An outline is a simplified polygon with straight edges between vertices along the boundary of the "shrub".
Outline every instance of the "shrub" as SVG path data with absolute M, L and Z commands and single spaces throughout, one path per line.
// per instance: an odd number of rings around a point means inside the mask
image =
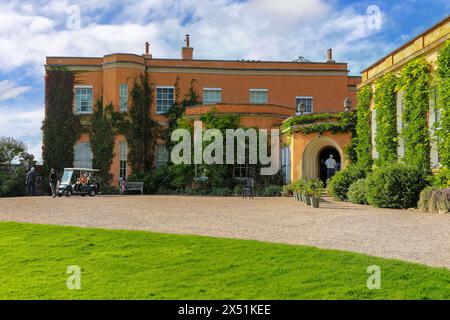
M 367 176 L 367 199 L 369 204 L 377 207 L 386 208 L 409 208 L 416 207 L 420 193 L 427 185 L 427 178 L 428 172 L 422 169 L 418 166 L 408 165 L 401 163 L 397 163 L 377 169 Z
M 450 186 L 450 169 L 448 168 L 441 168 L 437 173 L 432 176 L 431 175 L 430 181 L 433 187 L 445 189 L 443 188 L 449 188 Z
M 102 195 L 116 195 L 120 194 L 120 191 L 118 187 L 110 186 L 103 186 L 100 191 Z
M 428 212 L 432 210 L 430 210 L 430 206 L 432 201 L 432 197 L 435 190 L 437 190 L 436 188 L 429 186 L 427 187 L 421 191 L 419 198 L 418 205 L 417 205 L 419 210 L 424 212 Z
M 438 213 L 443 214 L 450 213 L 450 188 L 445 188 L 447 189 L 435 189 L 432 194 L 431 198 L 429 202 L 429 211 L 433 213 Z
M 26 193 L 25 181 L 26 177 L 26 172 L 24 168 L 18 168 L 9 173 L 0 173 L 0 197 L 7 197 L 24 196 Z
M 216 187 L 212 189 L 210 194 L 213 196 L 229 196 L 233 195 L 233 194 L 232 190 L 228 188 Z
M 342 201 L 348 201 L 347 194 L 350 186 L 355 182 L 360 179 L 365 178 L 367 174 L 367 170 L 357 165 L 351 165 L 343 170 L 339 172 L 329 181 L 327 189 L 328 192 L 334 199 Z
M 284 197 L 287 197 L 292 196 L 293 191 L 293 187 L 292 184 L 289 184 L 282 187 L 281 195 Z
M 233 191 L 234 195 L 241 195 L 243 191 L 243 187 L 242 184 L 238 184 L 234 187 Z
M 359 179 L 350 186 L 348 190 L 347 196 L 349 201 L 353 203 L 360 204 L 364 204 L 364 205 L 368 204 L 367 199 L 367 189 L 366 180 L 364 179 Z
M 282 187 L 277 185 L 269 185 L 264 188 L 261 193 L 261 196 L 266 197 L 275 197 L 280 196 L 282 191 Z
M 307 196 L 312 197 L 321 197 L 323 190 L 323 182 L 319 179 L 310 179 L 306 181 L 305 188 L 305 192 Z

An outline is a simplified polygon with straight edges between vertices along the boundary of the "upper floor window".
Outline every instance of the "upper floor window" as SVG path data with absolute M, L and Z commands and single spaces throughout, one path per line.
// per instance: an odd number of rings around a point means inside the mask
M 156 102 L 157 113 L 164 113 L 168 111 L 170 107 L 174 104 L 174 87 L 166 87 L 160 86 L 158 87 L 157 88 L 157 104 Z
M 303 114 L 304 113 L 312 113 L 313 111 L 313 97 L 305 97 L 299 96 L 301 97 L 296 97 L 296 107 L 297 113 L 299 113 L 301 112 L 300 107 L 302 103 L 304 106 Z
M 119 162 L 120 160 L 119 167 L 119 178 L 122 178 L 127 177 L 127 141 L 120 141 L 119 144 Z
M 123 112 L 127 112 L 128 106 L 128 84 L 124 83 L 120 84 L 120 111 Z
M 75 87 L 75 113 L 92 113 L 93 97 L 93 91 L 92 87 L 82 86 L 79 86 Z
M 266 89 L 250 89 L 250 103 L 257 104 L 267 104 L 268 100 L 268 90 Z
M 207 105 L 208 104 L 214 104 L 221 103 L 221 89 L 219 88 L 204 88 L 203 91 L 203 104 Z

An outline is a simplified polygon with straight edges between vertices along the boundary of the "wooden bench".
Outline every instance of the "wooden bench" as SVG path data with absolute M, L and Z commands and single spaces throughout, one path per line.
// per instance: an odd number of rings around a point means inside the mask
M 143 192 L 144 182 L 127 182 L 126 187 L 126 192 L 129 191 L 140 191 L 141 195 L 143 195 Z

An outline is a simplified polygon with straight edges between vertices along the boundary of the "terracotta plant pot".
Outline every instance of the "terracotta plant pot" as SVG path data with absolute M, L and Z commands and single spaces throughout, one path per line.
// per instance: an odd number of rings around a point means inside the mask
M 305 201 L 306 205 L 310 206 L 311 204 L 311 197 L 307 196 L 305 196 Z

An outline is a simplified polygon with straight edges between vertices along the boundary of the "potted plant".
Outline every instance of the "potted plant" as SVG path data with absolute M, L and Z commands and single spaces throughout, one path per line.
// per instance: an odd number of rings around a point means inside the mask
M 311 199 L 311 203 L 312 207 L 317 208 L 319 207 L 320 201 L 321 196 L 323 191 L 323 183 L 321 180 L 317 179 L 314 179 L 310 181 L 311 193 L 312 198 Z
M 304 193 L 304 197 L 306 205 L 311 205 L 311 198 L 313 195 L 313 188 L 312 184 L 310 180 L 308 180 L 305 184 Z

